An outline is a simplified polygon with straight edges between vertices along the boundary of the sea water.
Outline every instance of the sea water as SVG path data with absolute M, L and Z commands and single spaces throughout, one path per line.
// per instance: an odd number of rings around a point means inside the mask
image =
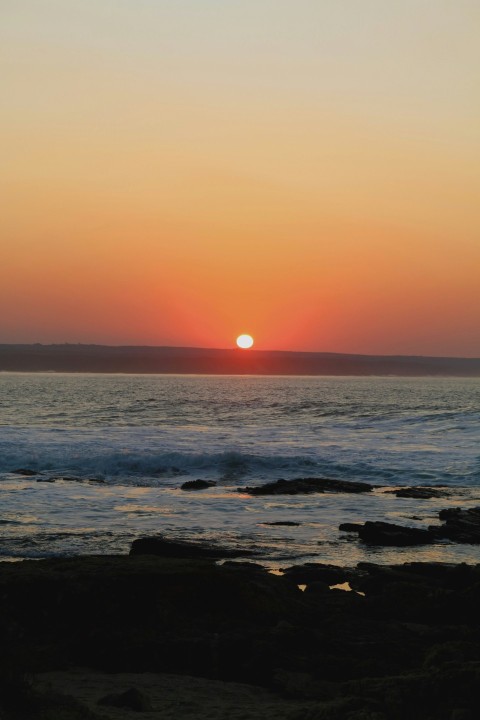
M 172 538 L 211 541 L 245 550 L 245 556 L 273 566 L 309 561 L 352 564 L 365 559 L 381 562 L 400 562 L 407 560 L 478 561 L 478 546 L 448 544 L 402 549 L 366 548 L 353 536 L 338 531 L 339 523 L 384 520 L 421 528 L 438 522 L 438 511 L 446 506 L 480 506 L 480 379 L 285 377 L 150 375 L 97 375 L 0 373 L 0 555 L 5 559 L 86 553 L 126 553 L 135 537 L 159 534 Z M 370 482 L 377 486 L 373 492 L 360 495 L 330 493 L 302 496 L 251 496 L 238 489 L 283 478 L 322 477 Z M 453 491 L 450 498 L 424 500 L 400 499 L 388 491 L 400 485 L 427 485 L 445 484 Z M 183 482 L 199 478 L 216 481 L 216 487 L 194 493 L 180 489 Z M 21 468 L 37 472 L 28 477 L 13 472 Z M 278 522 L 296 522 L 295 526 L 271 525 Z

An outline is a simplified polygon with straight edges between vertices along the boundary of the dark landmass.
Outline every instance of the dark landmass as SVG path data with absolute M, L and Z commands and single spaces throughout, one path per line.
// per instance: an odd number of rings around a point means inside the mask
M 282 577 L 269 574 L 260 566 L 246 562 L 220 565 L 207 558 L 166 558 L 143 554 L 0 563 L 0 629 L 3 643 L 0 658 L 0 715 L 3 720 L 91 720 L 139 717 L 183 719 L 223 718 L 306 720 L 473 720 L 478 717 L 478 688 L 480 684 L 480 566 L 415 563 L 393 566 L 362 563 L 351 569 L 317 563 L 288 569 Z M 346 592 L 329 586 L 348 582 L 353 591 Z M 297 584 L 307 585 L 304 593 Z
M 212 349 L 177 347 L 106 346 L 73 344 L 55 345 L 24 345 L 2 344 L 0 348 L 0 371 L 49 372 L 130 373 L 202 374 L 306 375 L 375 376 L 387 375 L 402 376 L 447 376 L 480 377 L 480 358 L 452 358 L 409 356 L 374 356 L 330 353 L 241 350 L 237 349 Z

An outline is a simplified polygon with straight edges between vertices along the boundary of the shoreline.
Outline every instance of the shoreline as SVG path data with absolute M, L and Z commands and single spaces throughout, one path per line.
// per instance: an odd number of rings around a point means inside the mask
M 295 567 L 278 576 L 255 563 L 229 560 L 220 565 L 213 559 L 129 554 L 0 563 L 0 616 L 5 640 L 2 661 L 0 702 L 5 720 L 36 720 L 45 717 L 46 706 L 54 720 L 134 718 L 223 718 L 236 706 L 239 718 L 278 717 L 293 720 L 308 718 L 326 720 L 394 720 L 406 717 L 421 720 L 473 720 L 477 707 L 477 689 L 480 678 L 480 564 L 409 563 L 391 566 L 366 563 L 347 569 L 319 563 Z M 142 713 L 127 704 L 121 710 L 114 704 L 97 704 L 105 694 L 118 697 L 130 690 L 144 708 Z M 70 700 L 58 694 L 63 682 L 67 683 Z M 343 580 L 348 582 L 354 593 L 338 589 Z M 187 693 L 182 707 L 178 693 Z
M 388 486 L 321 478 L 300 478 L 245 486 L 240 482 L 186 481 L 177 478 L 171 486 L 143 486 L 114 484 L 72 476 L 65 477 L 23 469 L 1 481 L 4 498 L 0 559 L 16 561 L 54 557 L 124 554 L 136 538 L 159 534 L 178 541 L 208 543 L 233 550 L 246 560 L 252 557 L 269 567 L 316 561 L 345 566 L 364 561 L 392 564 L 417 560 L 426 562 L 475 563 L 478 557 L 476 508 L 480 506 L 478 488 L 440 485 Z M 471 537 L 462 537 L 461 543 L 441 532 L 446 522 L 439 516 L 459 508 L 469 513 L 476 524 L 468 529 Z M 364 535 L 368 529 L 382 528 L 377 523 L 388 523 L 381 533 Z M 403 529 L 398 541 L 388 535 L 395 527 Z

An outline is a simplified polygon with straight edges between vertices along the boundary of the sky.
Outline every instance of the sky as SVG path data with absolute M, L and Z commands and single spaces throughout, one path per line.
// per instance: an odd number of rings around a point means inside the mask
M 52 342 L 232 347 L 242 331 L 254 336 L 256 349 L 480 357 L 480 4 L 475 0 L 28 0 L 0 0 L 1 107 L 0 118 L 0 342 Z

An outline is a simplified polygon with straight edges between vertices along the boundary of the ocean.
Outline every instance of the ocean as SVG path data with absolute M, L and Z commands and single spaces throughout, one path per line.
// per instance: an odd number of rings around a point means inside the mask
M 386 563 L 419 560 L 454 562 L 478 562 L 478 546 L 445 543 L 415 548 L 374 548 L 362 546 L 356 537 L 338 530 L 339 523 L 384 520 L 417 527 L 438 523 L 438 513 L 443 507 L 480 505 L 480 379 L 371 377 L 291 377 L 0 373 L 0 558 L 6 560 L 80 554 L 128 553 L 133 538 L 158 534 L 177 539 L 210 541 L 245 551 L 245 556 L 276 568 L 307 561 L 351 565 L 364 560 Z M 252 496 L 237 491 L 241 487 L 297 477 L 319 477 L 370 482 L 377 486 L 373 492 L 360 495 L 330 493 L 302 496 Z M 452 491 L 451 497 L 423 500 L 399 498 L 388 491 L 400 485 L 446 484 Z M 216 481 L 216 487 L 189 493 L 180 489 L 183 482 L 199 478 Z M 270 525 L 279 522 L 296 522 L 296 526 Z M 14 472 L 20 469 L 36 473 L 28 476 Z

